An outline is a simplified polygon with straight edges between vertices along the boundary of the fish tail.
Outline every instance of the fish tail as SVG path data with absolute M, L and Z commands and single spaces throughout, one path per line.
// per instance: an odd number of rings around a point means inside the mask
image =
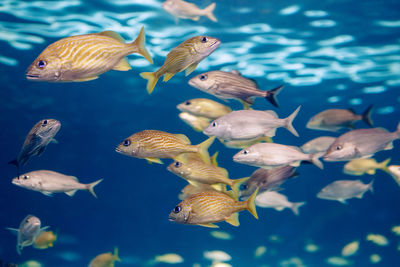
M 157 74 L 157 72 L 143 72 L 139 74 L 141 77 L 148 80 L 146 88 L 149 94 L 151 94 L 153 91 L 156 85 L 159 78 Z
M 301 107 L 300 105 L 290 116 L 285 119 L 285 128 L 291 132 L 291 133 L 297 137 L 299 137 L 299 135 L 295 129 L 292 124 L 294 119 L 297 115 Z
M 378 168 L 386 172 L 389 172 L 388 167 L 388 165 L 391 160 L 391 158 L 389 158 L 384 161 L 380 163 L 379 162 L 379 166 Z
M 363 121 L 371 127 L 373 127 L 373 122 L 371 118 L 371 114 L 373 107 L 373 105 L 370 105 L 362 114 L 361 116 Z
M 114 259 L 115 261 L 119 261 L 120 263 L 121 260 L 118 255 L 119 249 L 118 251 L 118 247 L 115 247 L 114 250 L 114 255 L 113 253 Z
M 270 90 L 266 91 L 266 94 L 265 99 L 269 101 L 270 103 L 276 107 L 279 107 L 278 102 L 276 97 L 280 92 L 284 86 L 285 85 L 280 85 L 280 86 Z
M 305 204 L 307 203 L 305 202 L 295 202 L 297 203 L 292 203 L 292 206 L 290 207 L 294 214 L 298 216 L 299 214 L 299 208 Z
M 210 156 L 208 150 L 208 149 L 214 141 L 215 139 L 215 137 L 214 136 L 209 138 L 203 142 L 197 145 L 198 149 L 198 152 L 200 157 L 205 163 L 209 164 L 211 163 Z
M 400 140 L 400 123 L 399 121 L 396 132 L 398 140 L 399 138 Z
M 217 18 L 214 16 L 213 12 L 216 6 L 216 5 L 217 4 L 213 3 L 211 4 L 204 9 L 203 10 L 204 15 L 208 17 L 211 21 L 217 22 Z
M 373 185 L 374 179 L 368 184 L 367 189 L 368 190 L 372 193 L 374 192 L 373 189 Z
M 319 168 L 321 169 L 325 168 L 323 166 L 323 163 L 318 159 L 326 153 L 324 152 L 316 152 L 318 153 L 310 154 L 310 161 Z
M 135 41 L 132 42 L 131 45 L 136 47 L 138 51 L 138 53 L 144 57 L 150 64 L 153 64 L 153 60 L 145 47 L 145 37 L 144 28 L 143 25 L 138 36 Z
M 238 199 L 239 195 L 240 186 L 250 178 L 248 177 L 246 177 L 244 178 L 232 180 L 231 186 L 233 193 L 235 199 Z
M 13 165 L 15 165 L 17 169 L 17 176 L 19 179 L 20 173 L 20 167 L 17 159 L 15 159 L 9 162 L 8 163 L 8 164 Z
M 255 200 L 259 190 L 258 186 L 257 188 L 249 198 L 245 201 L 247 208 L 248 211 L 257 219 L 258 219 L 258 217 L 256 209 Z
M 102 181 L 104 179 L 99 179 L 101 180 L 98 180 L 92 183 L 85 185 L 87 186 L 87 190 L 96 198 L 97 198 L 97 196 L 94 191 L 94 187 Z

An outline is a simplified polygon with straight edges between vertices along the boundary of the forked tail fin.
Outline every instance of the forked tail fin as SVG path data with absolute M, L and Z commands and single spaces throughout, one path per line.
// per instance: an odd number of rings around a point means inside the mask
M 299 111 L 301 107 L 300 105 L 290 116 L 283 120 L 287 121 L 284 123 L 286 123 L 284 127 L 288 130 L 294 135 L 297 137 L 299 137 L 299 135 L 295 129 L 292 124 Z
M 214 135 L 213 137 L 211 137 L 201 143 L 197 145 L 198 149 L 198 151 L 199 155 L 204 162 L 208 164 L 211 164 L 211 161 L 210 156 L 208 150 L 208 149 L 214 141 L 215 139 Z
M 215 22 L 217 22 L 217 18 L 214 16 L 213 12 L 216 6 L 216 5 L 217 4 L 213 3 L 211 4 L 207 7 L 204 9 L 203 10 L 204 15 L 208 17 L 211 20 Z
M 247 209 L 257 220 L 258 218 L 258 217 L 256 209 L 255 200 L 259 190 L 258 186 L 257 188 L 249 198 L 245 201 L 247 205 Z
M 88 184 L 87 185 L 87 189 L 93 196 L 97 198 L 97 196 L 94 191 L 94 187 L 102 181 L 104 179 L 99 179 L 101 180 L 98 180 L 92 183 Z
M 153 60 L 145 47 L 145 36 L 144 27 L 142 27 L 138 36 L 134 42 L 132 42 L 132 45 L 135 45 L 138 50 L 138 53 L 144 57 L 150 64 L 153 64 Z
M 280 86 L 270 90 L 266 91 L 266 95 L 265 97 L 270 103 L 276 107 L 279 107 L 278 103 L 277 98 L 276 98 L 278 94 L 279 94 L 282 89 L 284 85 L 282 85 Z
M 373 122 L 371 118 L 371 114 L 373 107 L 373 105 L 371 105 L 362 113 L 361 117 L 362 115 L 362 120 L 371 127 L 373 127 Z
M 146 88 L 148 93 L 151 94 L 153 91 L 156 85 L 158 80 L 157 73 L 155 72 L 143 72 L 139 74 L 141 77 L 148 80 Z

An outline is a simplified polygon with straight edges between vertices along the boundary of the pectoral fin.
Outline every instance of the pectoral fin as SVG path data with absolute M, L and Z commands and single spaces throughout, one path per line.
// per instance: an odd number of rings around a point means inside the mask
M 78 191 L 76 190 L 72 190 L 64 193 L 71 197 Z
M 52 138 L 50 142 L 50 143 L 57 144 L 59 143 L 56 139 Z
M 155 163 L 162 164 L 164 163 L 160 160 L 162 159 L 156 158 L 145 158 L 149 164 Z
M 365 172 L 370 175 L 374 175 L 376 172 L 376 170 L 374 169 L 372 169 Z
M 123 58 L 111 69 L 119 71 L 127 71 L 132 69 L 129 63 L 126 58 Z
M 193 63 L 193 64 L 187 67 L 185 71 L 185 76 L 187 76 L 193 72 L 196 68 L 198 65 L 198 63 Z

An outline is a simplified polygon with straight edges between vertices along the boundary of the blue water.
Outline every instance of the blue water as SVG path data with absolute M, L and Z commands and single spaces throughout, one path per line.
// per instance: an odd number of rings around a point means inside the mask
M 263 99 L 257 99 L 253 109 L 275 109 L 281 118 L 288 115 L 300 104 L 302 108 L 294 124 L 301 137 L 297 138 L 284 129 L 278 129 L 274 142 L 298 146 L 313 138 L 323 135 L 339 135 L 304 128 L 310 117 L 326 108 L 352 108 L 361 113 L 369 104 L 374 104 L 373 118 L 375 125 L 394 131 L 400 119 L 400 21 L 398 0 L 350 1 L 346 0 L 324 1 L 262 1 L 224 0 L 218 1 L 215 13 L 217 24 L 203 17 L 197 22 L 182 20 L 175 24 L 174 19 L 161 8 L 162 1 L 114 0 L 23 1 L 1 0 L 0 5 L 0 126 L 1 149 L 0 158 L 0 229 L 17 226 L 28 213 L 38 216 L 44 224 L 59 232 L 59 240 L 54 247 L 43 251 L 27 246 L 19 256 L 15 250 L 16 237 L 6 230 L 0 230 L 0 260 L 19 263 L 33 258 L 50 267 L 85 266 L 98 254 L 110 251 L 118 245 L 122 261 L 115 266 L 142 266 L 156 255 L 167 253 L 178 253 L 186 260 L 178 266 L 192 266 L 195 262 L 207 267 L 212 263 L 202 257 L 205 250 L 222 250 L 232 255 L 231 266 L 284 266 L 279 263 L 296 256 L 307 266 L 328 266 L 326 258 L 340 255 L 341 247 L 354 240 L 360 240 L 360 252 L 350 258 L 354 266 L 370 266 L 369 256 L 375 252 L 383 258 L 376 266 L 397 266 L 400 256 L 398 249 L 399 238 L 390 231 L 391 227 L 400 224 L 400 188 L 389 175 L 379 170 L 375 176 L 351 177 L 342 173 L 343 163 L 324 163 L 326 169 L 320 170 L 311 164 L 298 168 L 300 176 L 287 182 L 282 192 L 292 201 L 307 201 L 306 205 L 300 209 L 300 216 L 296 216 L 289 210 L 279 211 L 258 208 L 259 221 L 245 211 L 240 213 L 240 227 L 234 227 L 224 222 L 219 223 L 221 229 L 233 235 L 233 240 L 219 240 L 212 237 L 208 228 L 175 224 L 168 220 L 168 215 L 178 202 L 177 195 L 187 182 L 166 170 L 168 159 L 163 166 L 115 153 L 114 149 L 125 138 L 143 129 L 156 129 L 174 133 L 185 133 L 195 145 L 207 137 L 192 130 L 178 118 L 177 104 L 192 98 L 212 97 L 189 86 L 187 82 L 190 77 L 211 70 L 240 70 L 244 76 L 256 79 L 261 89 L 267 90 L 281 84 L 286 85 L 278 97 L 281 107 L 277 110 Z M 58 39 L 72 35 L 111 30 L 118 32 L 129 42 L 135 38 L 143 24 L 146 31 L 146 44 L 156 63 L 152 66 L 136 54 L 127 56 L 134 70 L 127 72 L 110 71 L 94 81 L 78 83 L 58 83 L 30 82 L 25 79 L 25 70 L 45 47 Z M 17 155 L 27 133 L 36 122 L 45 118 L 55 118 L 63 124 L 56 138 L 60 144 L 50 144 L 42 156 L 31 158 L 23 172 L 46 169 L 76 176 L 84 183 L 105 178 L 95 189 L 98 200 L 83 190 L 71 198 L 62 193 L 51 197 L 17 187 L 10 182 L 16 173 L 15 167 L 5 164 Z M 156 70 L 163 62 L 166 54 L 177 45 L 192 36 L 205 34 L 219 38 L 222 44 L 210 57 L 204 60 L 189 78 L 180 73 L 166 83 L 159 82 L 151 96 L 145 91 L 146 81 L 139 76 L 139 72 Z M 374 179 L 374 194 L 366 193 L 363 199 L 351 199 L 347 205 L 315 198 L 320 189 L 336 179 L 359 179 L 366 183 Z M 237 150 L 227 149 L 216 141 L 209 152 L 220 151 L 219 164 L 230 171 L 230 179 L 249 176 L 256 168 L 232 162 L 232 157 Z M 377 162 L 392 157 L 392 164 L 400 165 L 399 144 L 396 140 L 394 150 L 376 153 Z M 380 233 L 390 240 L 390 246 L 380 247 L 364 240 L 368 233 Z M 317 253 L 305 252 L 304 247 L 309 240 L 321 247 Z M 259 259 L 254 259 L 254 250 L 261 245 L 267 246 L 267 253 Z M 279 235 L 282 243 L 270 242 L 269 235 Z M 202 7 L 207 6 L 211 1 L 191 1 Z M 233 109 L 242 108 L 237 102 L 229 102 Z M 357 128 L 367 127 L 359 121 Z

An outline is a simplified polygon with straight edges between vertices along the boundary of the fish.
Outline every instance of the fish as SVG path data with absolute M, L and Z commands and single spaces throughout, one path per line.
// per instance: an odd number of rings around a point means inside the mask
M 386 172 L 387 172 L 387 166 L 389 163 L 391 159 L 389 158 L 379 164 L 375 159 L 371 158 L 360 158 L 358 159 L 353 159 L 344 165 L 343 170 L 344 174 L 355 175 L 359 175 L 357 176 L 363 175 L 366 173 L 370 175 L 375 175 L 377 169 L 380 169 Z
M 73 176 L 69 176 L 56 172 L 48 170 L 37 170 L 39 171 L 34 171 L 24 174 L 19 177 L 15 177 L 12 181 L 13 184 L 29 190 L 37 191 L 47 196 L 50 196 L 54 193 L 64 193 L 71 197 L 75 194 L 77 190 L 86 190 L 90 192 L 93 196 L 97 198 L 93 188 L 103 180 L 103 179 L 98 180 L 94 182 L 87 184 L 83 184 L 79 182 L 77 178 Z
M 267 248 L 264 246 L 261 246 L 257 247 L 254 253 L 254 257 L 257 258 L 259 258 L 263 256 L 267 252 Z
M 44 232 L 43 232 L 36 238 L 34 242 L 33 247 L 37 249 L 46 249 L 54 246 L 54 243 L 57 239 L 57 234 L 56 234 L 52 231 L 46 231 Z
M 117 32 L 109 31 L 73 36 L 61 39 L 49 45 L 43 51 L 33 62 L 26 71 L 26 79 L 34 81 L 61 82 L 80 82 L 93 80 L 98 78 L 98 76 L 110 70 L 127 71 L 132 69 L 125 57 L 130 54 L 137 53 L 141 55 L 149 62 L 153 65 L 153 61 L 145 46 L 145 38 L 144 27 L 142 27 L 136 40 L 131 43 L 125 43 L 122 37 Z
M 327 258 L 326 262 L 331 265 L 340 266 L 346 266 L 351 265 L 354 263 L 346 258 L 334 256 L 335 257 L 331 257 Z
M 275 191 L 265 191 L 258 195 L 255 200 L 255 204 L 259 207 L 268 208 L 273 208 L 278 211 L 282 211 L 286 208 L 290 208 L 293 212 L 295 215 L 299 215 L 299 208 L 307 203 L 305 202 L 290 202 L 286 196 Z
M 373 234 L 371 233 L 367 235 L 366 240 L 376 244 L 376 245 L 383 246 L 388 246 L 390 243 L 388 239 L 384 236 L 379 234 Z
M 16 248 L 19 255 L 21 254 L 23 248 L 29 246 L 33 245 L 35 241 L 40 235 L 40 234 L 48 228 L 50 228 L 48 226 L 41 228 L 41 222 L 39 218 L 35 216 L 31 215 L 27 215 L 22 221 L 18 229 L 12 228 L 5 228 L 12 232 L 17 234 L 17 244 Z
M 230 233 L 222 231 L 211 231 L 210 234 L 212 237 L 223 240 L 232 240 L 234 237 Z
M 379 255 L 375 253 L 373 254 L 371 254 L 369 258 L 371 263 L 375 264 L 380 262 L 382 259 L 383 258 Z
M 400 165 L 392 165 L 388 167 L 388 173 L 392 176 L 396 183 L 400 186 Z
M 203 253 L 203 257 L 211 261 L 223 262 L 230 261 L 232 258 L 229 254 L 223 251 L 219 250 L 214 250 L 212 251 L 204 251 Z
M 304 153 L 310 154 L 320 152 L 326 152 L 330 146 L 336 139 L 335 137 L 323 136 L 316 138 L 311 140 L 304 144 L 300 147 Z
M 270 169 L 266 169 L 260 168 L 253 172 L 249 179 L 243 184 L 243 188 L 240 192 L 240 196 L 243 198 L 250 196 L 258 187 L 260 193 L 267 191 L 276 191 L 280 189 L 280 185 L 285 182 L 289 178 L 296 177 L 297 175 L 296 171 L 296 167 L 288 166 L 284 166 L 276 168 Z
M 153 260 L 150 261 L 149 265 L 152 265 L 156 263 L 163 263 L 174 264 L 178 264 L 184 262 L 184 260 L 179 254 L 173 253 L 168 253 L 166 254 L 160 255 L 156 255 Z
M 300 109 L 300 105 L 291 115 L 284 119 L 279 119 L 276 113 L 271 110 L 266 111 L 248 110 L 242 110 L 234 111 L 211 122 L 209 126 L 202 132 L 209 136 L 214 136 L 228 141 L 235 140 L 248 140 L 264 136 L 271 137 L 275 136 L 276 129 L 280 127 L 284 127 L 297 137 L 299 136 L 292 123 Z
M 221 41 L 214 37 L 204 36 L 196 36 L 187 40 L 180 44 L 170 52 L 167 55 L 164 63 L 156 72 L 144 72 L 140 73 L 141 78 L 148 80 L 146 88 L 150 95 L 153 91 L 159 78 L 164 75 L 163 81 L 166 82 L 174 76 L 175 74 L 184 70 L 186 75 L 187 76 L 194 71 L 199 63 L 217 49 L 220 45 Z
M 400 225 L 396 225 L 398 226 L 393 226 L 391 229 L 391 230 L 395 235 L 400 236 Z
M 45 266 L 41 263 L 37 261 L 33 260 L 28 260 L 21 264 L 18 264 L 18 267 L 42 267 Z
M 197 98 L 195 99 L 191 99 L 177 105 L 177 109 L 183 112 L 191 113 L 192 115 L 204 117 L 211 119 L 216 119 L 225 115 L 231 112 L 233 110 L 227 106 L 210 99 L 202 98 Z
M 213 261 L 211 265 L 209 266 L 212 267 L 233 267 L 231 264 L 223 262 Z M 195 267 L 194 265 L 193 267 Z
M 319 246 L 315 244 L 314 243 L 309 241 L 309 243 L 308 241 L 304 248 L 305 251 L 310 253 L 314 253 L 320 250 Z
M 357 240 L 346 245 L 342 248 L 341 255 L 344 257 L 348 257 L 352 256 L 357 253 L 357 252 L 359 249 L 360 242 Z
M 240 202 L 236 200 L 227 194 L 215 191 L 204 192 L 192 195 L 181 202 L 172 210 L 169 216 L 169 220 L 177 223 L 193 225 L 198 225 L 206 227 L 218 228 L 219 227 L 213 223 L 224 221 L 234 226 L 239 226 L 238 213 L 243 210 L 248 210 L 257 220 L 258 218 L 254 201 L 258 190 L 256 190 L 246 201 Z
M 195 194 L 202 192 L 211 191 L 215 191 L 226 192 L 226 185 L 222 184 L 214 185 L 212 186 L 208 184 L 200 184 L 200 183 L 195 186 L 189 183 L 189 184 L 184 187 L 181 191 L 182 192 L 178 195 L 178 199 L 183 200 L 192 195 Z
M 376 153 L 382 150 L 389 150 L 393 148 L 393 141 L 400 138 L 400 123 L 399 123 L 396 131 L 391 133 L 382 128 L 364 129 L 353 130 L 339 136 L 329 148 L 324 156 L 324 161 L 346 161 L 358 158 L 367 158 L 371 157 Z
M 197 145 L 191 145 L 191 141 L 183 134 L 173 134 L 156 130 L 145 130 L 134 134 L 127 138 L 118 145 L 116 149 L 116 152 L 129 156 L 139 158 L 145 158 L 150 164 L 151 162 L 162 164 L 161 158 L 169 158 L 173 159 L 183 153 L 198 153 L 204 162 L 209 163 L 211 162 L 208 150 L 209 146 L 214 142 L 214 138 L 212 137 Z
M 338 180 L 323 188 L 317 195 L 318 198 L 329 200 L 336 200 L 344 204 L 346 204 L 347 199 L 356 198 L 362 198 L 365 192 L 369 190 L 369 191 L 373 192 L 373 179 L 369 184 L 365 184 L 358 180 Z
M 179 18 L 184 19 L 190 19 L 194 21 L 198 21 L 201 16 L 205 16 L 213 22 L 217 22 L 217 18 L 214 16 L 213 12 L 217 4 L 213 3 L 203 9 L 201 9 L 192 3 L 186 2 L 182 0 L 168 0 L 163 2 L 162 6 L 164 10 L 176 18 L 176 23 Z
M 223 71 L 211 71 L 209 72 L 203 73 L 196 76 L 189 80 L 189 85 L 195 88 L 212 95 L 220 99 L 225 100 L 234 99 L 239 101 L 243 104 L 245 109 L 248 109 L 250 105 L 254 105 L 254 97 L 263 97 L 273 105 L 278 108 L 277 96 L 283 88 L 283 84 L 275 88 L 265 91 L 259 89 L 257 84 L 254 80 L 243 77 L 238 71 L 227 72 Z
M 24 166 L 31 157 L 36 156 L 40 156 L 44 151 L 47 146 L 50 142 L 56 142 L 54 138 L 58 132 L 62 124 L 57 120 L 53 119 L 43 119 L 35 124 L 26 137 L 19 154 L 17 158 L 8 163 L 17 166 L 18 177 L 20 167 Z
M 89 266 L 90 267 L 114 267 L 115 261 L 116 261 L 120 262 L 121 260 L 118 255 L 118 249 L 116 246 L 114 249 L 114 254 L 110 253 L 112 252 L 103 253 L 98 255 L 90 261 Z
M 336 132 L 343 128 L 354 128 L 354 123 L 360 120 L 362 120 L 371 127 L 373 127 L 373 123 L 371 119 L 371 114 L 373 106 L 371 105 L 361 115 L 357 115 L 353 109 L 328 109 L 321 112 L 312 117 L 307 123 L 306 127 L 310 129 L 318 130 L 322 130 Z
M 321 161 L 319 161 L 319 157 L 321 157 L 321 153 L 310 154 L 306 154 L 301 151 L 298 147 L 279 144 L 273 143 L 258 143 L 242 150 L 234 155 L 233 160 L 236 162 L 253 166 L 261 167 L 266 169 L 270 169 L 284 166 L 289 165 L 293 167 L 298 167 L 302 161 L 310 161 L 319 168 L 323 170 L 323 165 Z
M 210 119 L 208 118 L 197 116 L 190 113 L 184 112 L 183 112 L 178 115 L 181 120 L 182 120 L 196 131 L 198 132 L 202 132 L 209 124 L 210 123 Z
M 254 144 L 265 142 L 272 143 L 273 141 L 274 140 L 270 137 L 264 136 L 260 137 L 258 137 L 253 139 L 243 140 L 236 140 L 226 141 L 220 138 L 219 140 L 225 147 L 235 149 L 243 149 L 248 147 Z

